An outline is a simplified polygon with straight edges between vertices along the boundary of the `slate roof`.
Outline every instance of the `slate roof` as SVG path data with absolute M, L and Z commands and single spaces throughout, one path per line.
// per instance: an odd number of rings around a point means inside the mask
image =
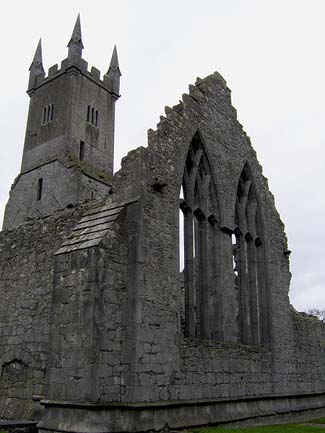
M 92 209 L 84 214 L 84 215 L 77 225 L 72 229 L 72 233 L 67 237 L 65 239 L 59 249 L 54 255 L 57 255 L 73 251 L 97 246 L 105 236 L 126 205 L 138 201 L 138 196 L 125 201 L 116 202 L 104 205 L 96 209 Z

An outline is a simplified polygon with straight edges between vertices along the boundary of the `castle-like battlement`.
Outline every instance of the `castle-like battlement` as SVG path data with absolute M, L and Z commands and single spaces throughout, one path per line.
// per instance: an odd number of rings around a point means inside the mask
M 81 33 L 80 16 L 78 16 L 68 46 L 68 55 L 61 63 L 51 66 L 46 74 L 43 64 L 41 39 L 39 42 L 31 65 L 27 92 L 30 100 L 23 155 L 20 173 L 12 187 L 4 218 L 4 227 L 9 228 L 23 222 L 29 217 L 37 215 L 47 215 L 67 206 L 73 206 L 98 196 L 108 195 L 110 188 L 108 180 L 113 175 L 115 102 L 119 98 L 120 72 L 116 47 L 114 47 L 110 64 L 106 73 L 101 76 L 101 72 L 94 65 L 90 68 L 87 61 L 82 58 L 83 43 Z M 65 164 L 67 160 L 75 164 Z
M 110 65 L 106 74 L 104 74 L 102 80 L 100 70 L 93 66 L 88 71 L 88 62 L 82 58 L 82 52 L 83 46 L 81 34 L 80 16 L 79 14 L 70 40 L 68 46 L 68 57 L 62 61 L 60 70 L 57 63 L 48 69 L 48 75 L 46 76 L 43 66 L 42 56 L 41 39 L 36 50 L 34 58 L 30 68 L 30 75 L 27 93 L 30 95 L 38 88 L 46 84 L 50 81 L 59 77 L 66 73 L 76 71 L 94 82 L 111 93 L 115 100 L 119 98 L 119 80 L 121 75 L 118 60 L 116 46 L 114 48 Z

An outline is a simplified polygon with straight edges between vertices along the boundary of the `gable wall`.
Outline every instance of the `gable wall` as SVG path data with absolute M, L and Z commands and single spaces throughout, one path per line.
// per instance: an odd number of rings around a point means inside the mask
M 143 218 L 143 240 L 141 244 L 143 259 L 143 284 L 141 288 L 141 317 L 137 324 L 138 351 L 134 360 L 133 385 L 126 394 L 125 400 L 146 401 L 232 397 L 303 391 L 315 391 L 324 389 L 323 382 L 303 375 L 309 368 L 308 363 L 296 363 L 295 358 L 300 356 L 296 343 L 296 326 L 292 320 L 288 295 L 290 277 L 286 238 L 283 225 L 274 205 L 274 200 L 250 142 L 236 118 L 236 112 L 230 102 L 230 92 L 222 78 L 217 73 L 190 87 L 190 95 L 183 95 L 183 101 L 172 109 L 166 107 L 166 118 L 162 118 L 156 131 L 149 130 L 149 145 L 147 149 L 140 148 L 130 153 L 123 162 L 121 171 L 116 176 L 116 185 L 142 192 Z M 181 329 L 180 311 L 183 302 L 179 274 L 178 217 L 178 198 L 185 160 L 190 142 L 198 130 L 200 134 L 214 172 L 221 213 L 219 224 L 219 249 L 217 261 L 221 274 L 219 285 L 214 287 L 216 304 L 211 306 L 211 314 L 217 316 L 216 325 L 221 328 L 219 340 L 203 341 L 199 338 L 185 339 Z M 238 343 L 238 305 L 232 268 L 231 240 L 229 231 L 234 229 L 235 201 L 239 177 L 245 162 L 248 162 L 253 174 L 260 205 L 264 234 L 264 246 L 266 253 L 266 274 L 270 299 L 268 306 L 271 324 L 271 344 L 267 347 L 245 346 Z M 313 343 L 316 364 L 320 370 L 324 371 L 316 338 Z

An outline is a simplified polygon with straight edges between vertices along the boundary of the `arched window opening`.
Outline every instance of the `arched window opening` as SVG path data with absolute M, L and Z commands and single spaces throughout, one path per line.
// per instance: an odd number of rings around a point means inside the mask
M 238 314 L 240 337 L 241 342 L 245 344 L 262 345 L 269 343 L 269 306 L 265 275 L 265 258 L 264 254 L 261 218 L 257 198 L 256 192 L 253 181 L 248 165 L 246 164 L 240 177 L 237 191 L 235 215 L 235 226 L 234 235 L 232 236 L 233 252 L 234 277 L 235 287 L 238 291 L 239 316 Z
M 99 111 L 93 107 L 92 108 L 89 104 L 87 107 L 87 115 L 86 120 L 87 118 L 87 123 L 91 124 L 93 126 L 98 127 L 99 123 Z
M 51 105 L 46 106 L 43 108 L 42 117 L 42 125 L 45 125 L 51 122 L 54 118 L 54 104 L 49 104 Z
M 183 273 L 184 301 L 184 332 L 186 337 L 193 337 L 210 338 L 211 333 L 209 305 L 213 275 L 211 270 L 214 265 L 208 262 L 215 257 L 214 253 L 215 247 L 214 225 L 217 220 L 218 207 L 216 190 L 212 177 L 210 165 L 199 134 L 196 134 L 191 142 L 185 163 L 184 172 L 180 194 L 180 208 L 182 212 L 182 218 L 180 218 L 180 264 L 183 256 L 184 269 Z

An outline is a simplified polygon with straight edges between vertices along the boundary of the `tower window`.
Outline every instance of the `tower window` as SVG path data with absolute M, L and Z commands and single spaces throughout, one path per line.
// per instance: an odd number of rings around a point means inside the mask
M 99 121 L 99 115 L 98 110 L 93 107 L 92 107 L 89 105 L 88 104 L 87 111 L 87 115 L 86 120 L 87 118 L 87 123 L 91 124 L 93 126 L 98 127 Z
M 79 159 L 80 161 L 84 160 L 85 152 L 85 145 L 84 141 L 80 141 L 79 152 Z
M 54 105 L 53 103 L 43 108 L 42 121 L 42 125 L 45 125 L 51 122 L 54 118 Z
M 54 117 L 54 106 L 53 102 L 50 106 L 50 121 L 52 121 Z
M 37 189 L 37 201 L 40 201 L 42 197 L 43 184 L 43 180 L 41 177 L 39 180 L 38 178 Z
M 46 122 L 47 111 L 47 107 L 44 107 L 43 111 L 43 115 L 42 124 L 45 124 Z

